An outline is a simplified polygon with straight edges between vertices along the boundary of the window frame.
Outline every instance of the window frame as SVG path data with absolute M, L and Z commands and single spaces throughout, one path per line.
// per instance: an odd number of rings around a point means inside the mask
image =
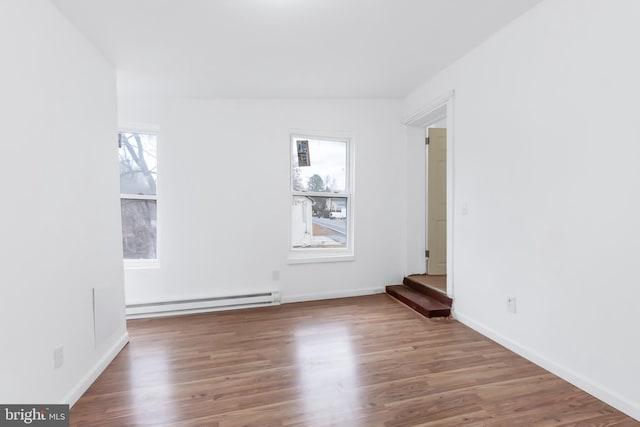
M 355 206 L 354 187 L 354 157 L 355 135 L 351 132 L 323 132 L 304 130 L 290 130 L 288 140 L 289 162 L 289 195 L 288 199 L 289 205 L 289 223 L 288 253 L 287 264 L 294 264 L 351 261 L 355 260 L 354 219 Z M 346 198 L 347 220 L 346 248 L 294 248 L 292 236 L 292 209 L 294 198 L 298 196 Z M 293 186 L 294 142 L 301 139 L 340 142 L 346 143 L 345 186 L 345 193 L 310 192 L 294 190 Z M 313 153 L 311 157 L 313 162 Z
M 156 248 L 155 250 L 156 258 L 151 259 L 126 259 L 123 252 L 123 261 L 125 269 L 138 269 L 157 268 L 160 264 L 160 257 L 159 232 L 160 228 L 159 224 L 158 197 L 159 192 L 158 179 L 159 174 L 157 170 L 156 174 L 156 195 L 147 195 L 123 193 L 119 193 L 120 203 L 123 200 L 152 200 L 156 202 Z M 133 133 L 138 134 L 151 135 L 155 137 L 156 147 L 156 155 L 158 158 L 157 151 L 159 146 L 158 142 L 159 138 L 158 131 L 146 128 L 132 127 L 121 127 L 118 131 L 118 142 L 120 139 L 120 135 L 124 133 Z M 156 166 L 157 169 L 160 167 Z M 122 218 L 121 225 L 122 227 Z

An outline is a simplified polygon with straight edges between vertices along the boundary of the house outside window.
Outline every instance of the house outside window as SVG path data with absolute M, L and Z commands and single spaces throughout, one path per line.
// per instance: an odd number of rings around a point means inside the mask
M 122 230 L 123 251 L 125 260 L 157 260 L 157 152 L 156 135 L 148 133 L 122 132 L 119 135 L 119 154 Z
M 347 137 L 321 136 L 302 134 L 293 134 L 290 141 L 291 163 L 291 195 L 290 263 L 348 260 L 353 258 L 352 183 L 352 166 L 351 139 Z

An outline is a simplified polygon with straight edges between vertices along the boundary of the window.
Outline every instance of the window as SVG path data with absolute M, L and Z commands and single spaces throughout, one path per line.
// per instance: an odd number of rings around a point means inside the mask
M 157 181 L 157 155 L 156 136 L 151 134 L 120 132 L 119 137 L 119 157 L 123 251 L 125 260 L 157 260 L 157 224 L 157 195 L 156 191 Z
M 308 261 L 338 260 L 343 257 L 347 259 L 352 256 L 352 208 L 350 188 L 351 184 L 350 167 L 350 140 L 346 138 L 334 138 L 298 135 L 292 135 L 291 140 L 291 220 L 290 243 L 290 261 L 310 262 Z

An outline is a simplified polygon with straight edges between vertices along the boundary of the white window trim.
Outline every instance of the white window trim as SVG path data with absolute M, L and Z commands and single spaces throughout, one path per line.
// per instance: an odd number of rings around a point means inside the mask
M 288 142 L 289 158 L 289 188 L 288 249 L 287 264 L 298 264 L 355 261 L 355 233 L 354 220 L 355 214 L 354 179 L 355 166 L 354 161 L 355 133 L 350 132 L 316 131 L 304 130 L 290 130 Z M 294 196 L 347 197 L 347 248 L 293 248 L 291 232 L 291 208 Z M 296 139 L 311 139 L 342 142 L 347 142 L 347 158 L 346 193 L 305 192 L 294 191 L 292 187 L 293 177 L 292 171 L 293 157 L 292 143 Z
M 125 259 L 123 255 L 123 264 L 125 269 L 130 270 L 147 269 L 160 268 L 160 253 L 159 234 L 160 224 L 158 211 L 156 210 L 156 259 Z M 137 125 L 135 126 L 127 126 L 119 129 L 118 136 L 122 133 L 134 133 L 152 135 L 156 137 L 156 150 L 158 146 L 158 130 L 153 127 L 151 126 L 145 127 Z M 131 200 L 156 200 L 156 209 L 157 209 L 157 203 L 159 196 L 159 189 L 157 186 L 155 195 L 147 195 L 120 193 L 120 200 Z M 154 128 L 153 131 L 149 128 Z

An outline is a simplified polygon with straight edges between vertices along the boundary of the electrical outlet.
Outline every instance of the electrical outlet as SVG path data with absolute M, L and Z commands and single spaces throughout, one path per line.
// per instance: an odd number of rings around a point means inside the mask
M 64 363 L 64 360 L 63 347 L 61 346 L 54 349 L 54 368 L 57 369 L 61 367 Z
M 280 272 L 279 270 L 275 270 L 273 271 L 272 272 L 272 281 L 279 281 L 280 279 Z
M 511 313 L 516 313 L 516 298 L 514 297 L 508 297 L 507 300 L 507 311 Z

